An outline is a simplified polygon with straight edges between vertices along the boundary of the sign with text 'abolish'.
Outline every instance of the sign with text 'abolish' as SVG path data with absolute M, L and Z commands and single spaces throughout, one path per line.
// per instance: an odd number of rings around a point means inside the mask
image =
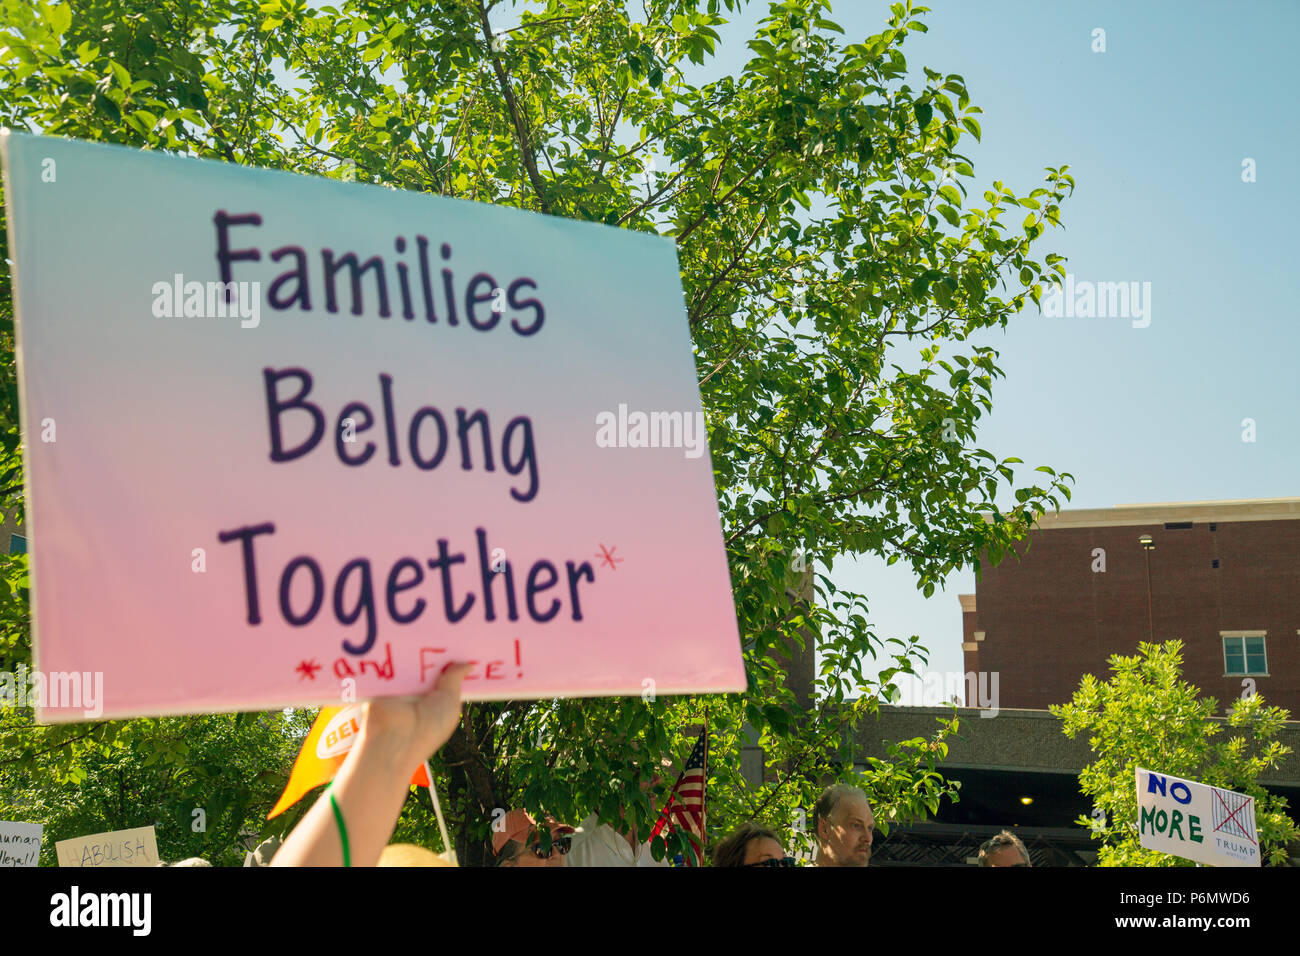
M 1255 802 L 1252 796 L 1138 768 L 1136 772 L 1140 844 L 1144 848 L 1215 866 L 1261 866 L 1255 817 Z
M 56 851 L 60 867 L 89 868 L 151 867 L 159 864 L 155 827 L 150 826 L 88 835 L 56 842 Z
M 0 137 L 14 272 L 37 668 L 103 674 L 103 717 L 261 709 L 416 693 L 455 659 L 475 662 L 464 688 L 469 699 L 741 691 L 746 682 L 695 369 L 673 243 L 660 237 L 469 202 L 113 147 L 10 133 Z M 42 720 L 84 720 L 79 702 L 45 701 Z

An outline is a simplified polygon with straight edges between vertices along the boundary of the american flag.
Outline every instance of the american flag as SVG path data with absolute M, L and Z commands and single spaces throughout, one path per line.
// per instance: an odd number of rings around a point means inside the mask
M 651 840 L 679 828 L 684 831 L 693 850 L 696 861 L 701 859 L 703 850 L 707 792 L 708 725 L 701 732 L 669 799 L 651 833 Z M 688 865 L 696 864 L 688 860 Z

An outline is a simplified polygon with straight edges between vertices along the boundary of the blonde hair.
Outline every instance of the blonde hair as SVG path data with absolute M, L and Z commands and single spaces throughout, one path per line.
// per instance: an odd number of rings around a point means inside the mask
M 451 863 L 426 848 L 411 844 L 391 844 L 384 849 L 376 866 L 382 867 L 451 867 Z

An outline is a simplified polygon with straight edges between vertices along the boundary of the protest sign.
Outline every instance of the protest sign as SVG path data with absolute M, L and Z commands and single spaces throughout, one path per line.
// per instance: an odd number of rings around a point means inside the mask
M 1140 844 L 1144 848 L 1215 866 L 1261 866 L 1253 797 L 1172 776 L 1164 775 L 1136 768 Z
M 33 867 L 38 866 L 43 825 L 8 821 L 0 821 L 0 868 Z
M 454 660 L 472 661 L 466 699 L 741 691 L 746 683 L 692 349 L 673 243 L 657 236 L 464 201 L 115 147 L 12 133 L 0 136 L 14 272 L 37 669 L 102 675 L 104 718 L 332 704 L 418 691 Z M 84 720 L 79 701 L 45 700 L 42 720 Z
M 159 860 L 154 826 L 147 826 L 84 836 L 56 842 L 56 851 L 60 867 L 102 868 L 113 867 L 149 867 L 158 865 Z

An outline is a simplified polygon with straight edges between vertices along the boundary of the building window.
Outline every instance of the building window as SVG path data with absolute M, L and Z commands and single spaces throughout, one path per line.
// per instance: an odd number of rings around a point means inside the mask
M 1267 675 L 1267 666 L 1265 640 L 1266 631 L 1226 631 L 1221 633 L 1225 666 L 1225 676 Z

